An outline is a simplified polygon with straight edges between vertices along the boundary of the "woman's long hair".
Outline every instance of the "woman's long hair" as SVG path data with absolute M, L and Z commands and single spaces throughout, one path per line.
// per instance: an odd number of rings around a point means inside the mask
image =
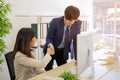
M 18 51 L 19 51 L 29 57 L 32 57 L 31 53 L 30 42 L 31 41 L 34 36 L 35 38 L 35 32 L 30 28 L 24 28 L 20 29 L 17 35 L 15 44 L 13 52 L 13 56 L 12 54 L 14 60 L 15 58 L 15 56 Z

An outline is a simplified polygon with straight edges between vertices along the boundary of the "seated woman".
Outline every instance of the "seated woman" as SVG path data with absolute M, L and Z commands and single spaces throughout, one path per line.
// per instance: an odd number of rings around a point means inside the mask
M 35 32 L 30 28 L 23 28 L 18 32 L 17 36 L 13 52 L 13 56 L 12 54 L 14 61 L 14 66 L 15 70 L 16 80 L 27 80 L 29 78 L 35 76 L 38 72 L 39 74 L 39 70 L 46 67 L 46 66 L 49 62 L 51 60 L 51 56 L 49 56 L 54 54 L 54 48 L 55 47 L 51 46 L 47 49 L 47 52 L 43 59 L 40 61 L 35 59 L 35 57 L 33 53 L 32 52 L 32 48 L 34 45 L 36 41 L 35 34 Z

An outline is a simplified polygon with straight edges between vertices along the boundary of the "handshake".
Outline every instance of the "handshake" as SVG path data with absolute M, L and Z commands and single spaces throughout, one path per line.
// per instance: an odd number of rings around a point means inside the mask
M 55 52 L 53 44 L 49 43 L 48 45 L 47 52 L 48 54 L 53 55 L 55 54 Z

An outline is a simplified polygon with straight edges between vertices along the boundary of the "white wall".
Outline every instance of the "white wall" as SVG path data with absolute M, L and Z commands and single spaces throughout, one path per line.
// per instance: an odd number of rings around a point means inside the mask
M 61 15 L 59 16 L 63 15 L 65 8 L 69 5 L 73 5 L 79 8 L 81 12 L 81 15 L 88 15 L 92 14 L 92 6 L 90 2 L 92 1 L 90 0 L 7 0 L 8 2 L 12 4 L 12 12 L 9 16 L 9 17 L 11 20 L 13 24 L 13 28 L 10 33 L 5 39 L 7 46 L 7 50 L 6 52 L 13 50 L 14 43 L 15 41 L 16 35 L 18 31 L 21 27 L 30 27 L 31 25 L 31 23 L 36 23 L 37 21 L 35 17 L 29 17 L 19 18 L 15 16 L 18 15 L 27 15 L 31 14 L 46 15 Z M 0 73 L 0 79 L 3 80 L 9 80 L 9 76 L 7 68 L 6 62 L 1 66 L 3 66 L 3 70 L 5 71 L 1 72 Z
M 88 27 L 87 31 L 92 31 L 93 29 L 93 15 L 94 17 L 93 12 L 93 0 L 80 0 L 80 5 L 79 10 L 80 8 L 82 18 L 81 19 L 85 21 L 87 21 L 87 26 L 88 24 L 87 29 Z
M 31 23 L 36 23 L 37 21 L 36 17 L 16 17 L 16 15 L 33 15 L 31 14 L 38 15 L 59 15 L 59 16 L 63 15 L 64 11 L 65 8 L 69 5 L 74 5 L 78 7 L 79 9 L 80 4 L 80 0 L 62 0 L 58 1 L 54 0 L 9 0 L 9 1 L 12 5 L 13 6 L 12 9 L 12 13 L 10 14 L 10 18 L 13 23 L 13 30 L 10 32 L 15 32 L 17 33 L 18 30 L 15 29 L 20 29 L 22 27 L 30 27 L 31 25 Z M 10 41 L 14 42 L 14 39 L 15 38 L 16 34 L 13 33 L 10 34 L 11 37 L 11 35 L 14 36 L 13 40 Z M 11 47 L 7 47 L 11 49 L 7 49 L 9 50 L 12 50 L 12 47 L 15 44 L 13 43 L 10 45 Z

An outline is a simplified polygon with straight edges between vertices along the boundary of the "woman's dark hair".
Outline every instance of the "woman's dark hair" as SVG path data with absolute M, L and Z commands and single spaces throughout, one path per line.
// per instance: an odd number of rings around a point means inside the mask
M 64 13 L 65 19 L 69 20 L 73 20 L 78 19 L 79 15 L 80 17 L 80 12 L 78 8 L 74 6 L 69 6 L 65 9 Z
M 20 29 L 17 35 L 15 44 L 13 52 L 13 56 L 12 54 L 13 58 L 14 59 L 17 52 L 19 51 L 29 57 L 32 57 L 31 52 L 30 45 L 30 41 L 31 41 L 34 36 L 35 38 L 35 32 L 30 28 L 24 28 Z

